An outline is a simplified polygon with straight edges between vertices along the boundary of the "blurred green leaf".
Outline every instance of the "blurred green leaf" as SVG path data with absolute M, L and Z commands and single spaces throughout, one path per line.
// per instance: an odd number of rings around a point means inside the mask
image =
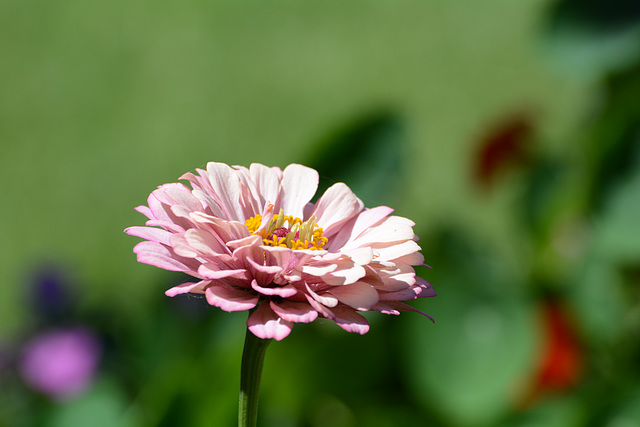
M 123 391 L 111 379 L 103 378 L 88 392 L 82 396 L 71 401 L 61 403 L 54 408 L 46 427 L 84 427 L 88 426 L 103 427 L 132 427 L 137 425 L 135 418 L 135 408 L 131 408 L 125 398 Z
M 605 2 L 597 0 L 561 0 L 550 9 L 546 39 L 546 45 L 555 62 L 578 79 L 586 78 L 591 79 L 598 78 L 611 71 L 629 65 L 637 55 L 637 42 L 640 35 L 640 8 L 636 1 L 618 0 Z
M 640 388 L 636 388 L 632 391 L 631 395 L 622 400 L 611 413 L 607 425 L 609 427 L 634 427 L 640 425 Z
M 522 288 L 513 284 L 519 279 L 488 255 L 467 248 L 462 238 L 449 235 L 445 239 L 454 241 L 438 247 L 439 257 L 432 262 L 439 267 L 432 274 L 438 294 L 436 303 L 430 304 L 428 310 L 436 320 L 434 327 L 425 327 L 423 320 L 406 316 L 407 331 L 404 342 L 405 351 L 408 357 L 406 375 L 414 390 L 414 394 L 419 401 L 455 426 L 490 426 L 511 410 L 517 396 L 519 381 L 523 381 L 522 374 L 532 366 L 537 339 L 533 313 L 525 297 L 518 290 Z
M 563 396 L 549 399 L 538 404 L 524 413 L 517 415 L 514 419 L 500 425 L 503 427 L 583 427 L 587 418 L 586 411 L 582 402 L 574 396 Z
M 609 205 L 604 208 L 603 216 L 597 221 L 593 245 L 595 253 L 600 257 L 614 263 L 633 263 L 640 266 L 640 239 L 636 232 L 640 218 L 640 163 L 636 157 L 634 173 L 625 182 L 610 193 Z M 640 137 L 637 141 L 640 147 Z
M 394 193 L 403 181 L 408 144 L 404 126 L 397 116 L 384 112 L 367 115 L 337 130 L 318 145 L 316 151 L 309 160 L 309 165 L 320 173 L 320 185 L 317 194 L 321 194 L 330 186 L 336 182 L 344 182 L 369 206 L 388 204 L 394 199 Z

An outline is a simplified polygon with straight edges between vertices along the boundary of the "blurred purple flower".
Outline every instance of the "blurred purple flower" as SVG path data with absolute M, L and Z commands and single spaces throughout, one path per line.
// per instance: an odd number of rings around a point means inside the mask
M 101 344 L 95 335 L 83 328 L 71 328 L 69 329 L 59 329 L 48 331 L 35 337 L 26 344 L 20 366 L 21 373 L 26 383 L 32 388 L 43 393 L 56 400 L 67 400 L 80 394 L 88 388 L 91 383 L 101 355 Z
M 74 293 L 71 288 L 71 282 L 68 271 L 61 266 L 53 263 L 43 263 L 36 268 L 31 279 L 31 285 L 27 295 L 29 304 L 40 318 L 47 322 L 68 315 L 70 310 L 73 306 L 73 299 Z

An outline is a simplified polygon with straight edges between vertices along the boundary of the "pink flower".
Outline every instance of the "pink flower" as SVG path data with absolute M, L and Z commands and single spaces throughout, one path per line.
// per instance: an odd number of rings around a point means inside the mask
M 101 346 L 97 338 L 87 330 L 76 328 L 72 329 L 62 329 L 49 331 L 32 339 L 26 346 L 20 366 L 21 372 L 26 383 L 34 389 L 40 391 L 57 400 L 67 400 L 80 394 L 90 386 L 100 358 Z
M 318 173 L 314 170 L 294 163 L 283 169 L 253 163 L 249 168 L 209 162 L 206 170 L 197 169 L 198 176 L 188 172 L 180 178 L 189 181 L 192 188 L 176 183 L 162 185 L 149 196 L 147 205 L 136 209 L 148 217 L 147 226 L 126 228 L 125 233 L 147 239 L 134 247 L 138 261 L 169 270 L 185 272 L 198 280 L 170 288 L 165 294 L 173 296 L 187 292 L 205 294 L 208 303 L 227 311 L 253 310 L 247 322 L 249 330 L 260 338 L 281 340 L 289 334 L 294 323 L 308 323 L 320 316 L 333 320 L 346 331 L 364 334 L 370 329 L 367 320 L 357 312 L 374 310 L 387 314 L 397 314 L 401 311 L 419 311 L 401 302 L 418 298 L 436 296 L 432 286 L 425 280 L 416 276 L 413 267 L 424 263 L 412 226 L 416 225 L 406 218 L 390 215 L 393 209 L 383 206 L 367 209 L 345 184 L 338 183 L 329 188 L 314 204 L 310 202 L 318 187 Z

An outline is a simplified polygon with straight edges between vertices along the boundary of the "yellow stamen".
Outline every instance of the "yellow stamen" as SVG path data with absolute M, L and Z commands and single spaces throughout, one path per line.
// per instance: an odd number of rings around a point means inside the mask
M 324 245 L 328 243 L 328 239 L 323 236 L 323 229 L 316 224 L 317 217 L 314 215 L 306 221 L 290 216 L 285 216 L 281 208 L 279 213 L 274 215 L 266 226 L 258 232 L 262 221 L 262 215 L 256 215 L 246 220 L 245 225 L 250 233 L 257 234 L 261 236 L 265 245 L 276 247 L 287 247 L 293 250 L 301 249 L 322 250 Z
M 255 233 L 256 231 L 260 226 L 262 220 L 262 216 L 258 214 L 253 217 L 246 220 L 244 224 L 246 226 L 250 233 Z

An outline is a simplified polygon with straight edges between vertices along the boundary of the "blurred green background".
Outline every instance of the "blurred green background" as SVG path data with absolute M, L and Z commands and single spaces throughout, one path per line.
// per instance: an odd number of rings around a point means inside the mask
M 435 325 L 417 314 L 370 315 L 371 331 L 363 336 L 349 334 L 327 321 L 297 326 L 288 338 L 269 347 L 262 384 L 260 426 L 381 426 L 640 427 L 640 7 L 636 1 L 557 0 L 450 2 L 443 1 L 201 2 L 0 0 L 0 179 L 3 198 L 0 221 L 0 426 L 234 426 L 246 313 L 224 313 L 196 297 L 167 298 L 164 291 L 185 277 L 137 263 L 131 249 L 138 240 L 121 232 L 127 226 L 144 224 L 144 217 L 133 210 L 156 187 L 211 161 L 245 165 L 255 162 L 283 167 L 295 161 L 320 170 L 322 187 L 344 181 L 371 207 L 383 204 L 414 220 L 428 265 L 418 273 L 433 283 L 439 297 L 412 304 L 436 317 Z M 90 331 L 100 348 L 92 379 L 82 390 L 64 398 L 45 392 L 26 380 L 24 362 L 29 345 L 51 332 L 76 328 Z

